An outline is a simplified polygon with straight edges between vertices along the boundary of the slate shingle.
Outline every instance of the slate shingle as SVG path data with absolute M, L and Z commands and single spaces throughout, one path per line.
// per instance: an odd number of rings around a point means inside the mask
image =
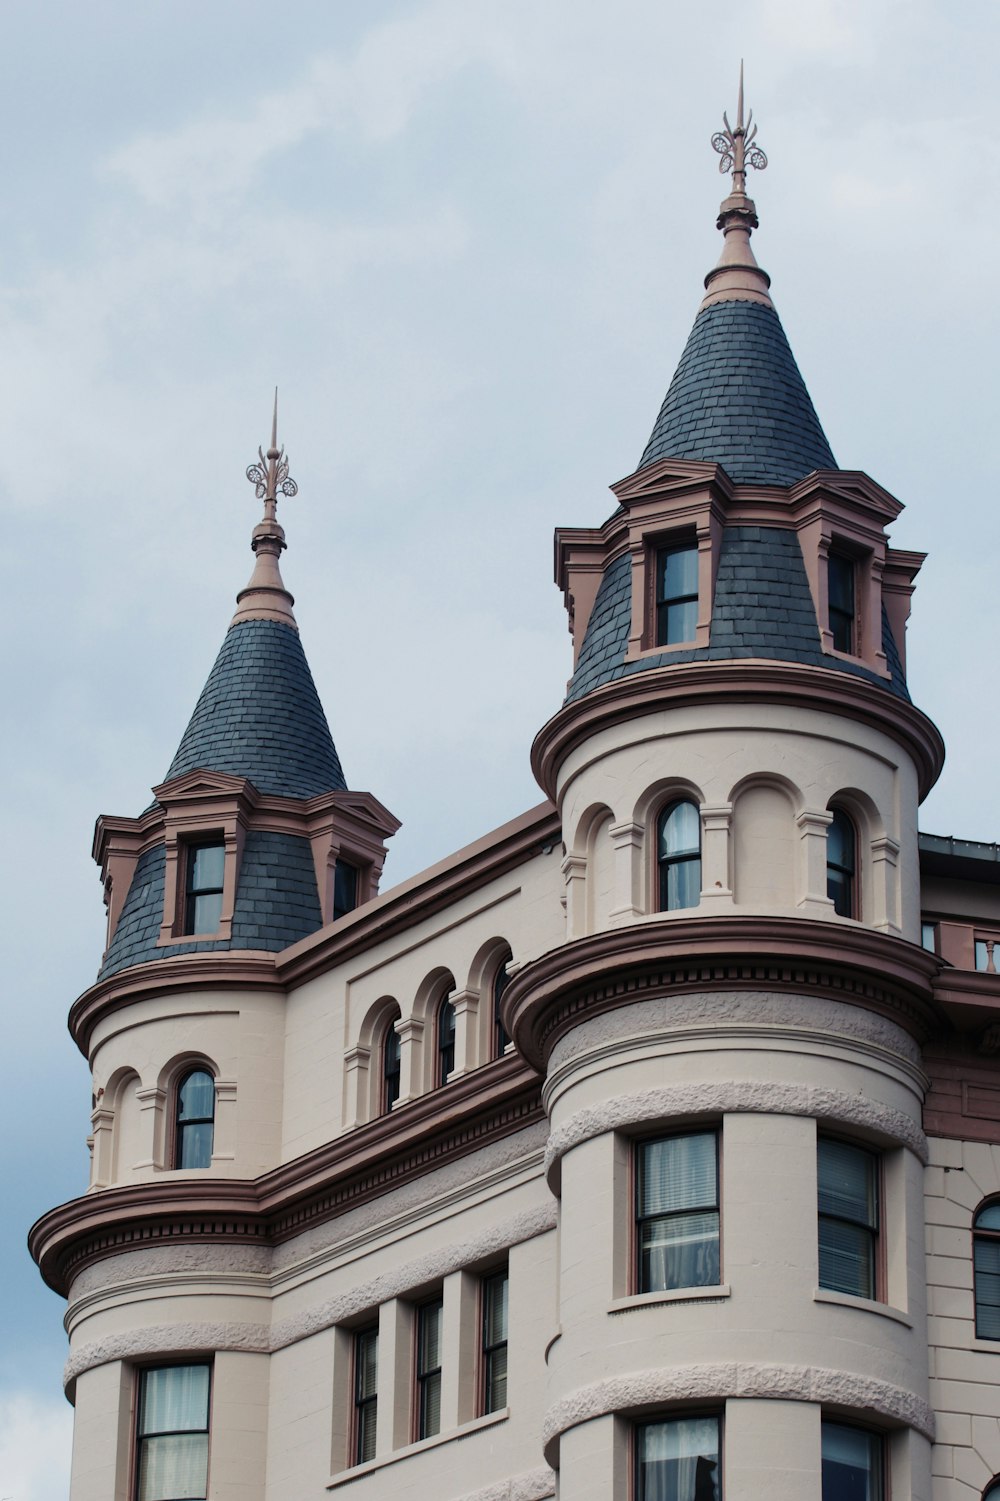
M 167 774 L 167 780 L 191 770 L 202 768 L 249 778 L 262 794 L 302 798 L 346 789 L 346 781 L 297 631 L 277 621 L 247 620 L 233 626 L 229 630 Z
M 717 303 L 699 312 L 638 468 L 666 457 L 721 463 L 735 482 L 791 485 L 815 469 L 837 467 L 775 310 L 746 300 Z
M 725 529 L 721 545 L 708 647 L 672 649 L 629 663 L 625 658 L 631 623 L 631 560 L 627 553 L 611 562 L 603 575 L 566 701 L 573 702 L 604 683 L 642 671 L 684 662 L 750 658 L 793 661 L 865 678 L 906 699 L 909 695 L 887 616 L 883 610 L 883 645 L 891 675 L 890 682 L 859 665 L 842 661 L 822 651 L 817 620 L 797 534 L 789 529 L 758 526 L 731 526 Z
M 249 949 L 278 951 L 318 930 L 322 924 L 310 842 L 305 837 L 265 831 L 248 831 L 237 886 L 231 940 L 180 941 L 157 947 L 164 907 L 165 847 L 161 843 L 141 855 L 112 941 L 99 972 L 99 980 L 131 966 L 184 953 Z

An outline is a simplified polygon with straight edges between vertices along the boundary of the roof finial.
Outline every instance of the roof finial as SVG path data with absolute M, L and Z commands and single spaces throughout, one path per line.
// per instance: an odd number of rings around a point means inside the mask
M 750 243 L 750 234 L 758 225 L 755 205 L 746 192 L 746 173 L 749 168 L 763 170 L 767 165 L 766 153 L 754 142 L 758 132 L 750 110 L 744 120 L 744 91 L 743 64 L 741 59 L 736 124 L 731 127 L 727 113 L 723 113 L 724 129 L 712 135 L 712 147 L 720 155 L 719 171 L 732 173 L 732 190 L 720 207 L 717 225 L 726 237 L 720 262 L 705 279 L 707 294 L 702 304 L 703 308 L 719 301 L 737 299 L 756 301 L 772 307 L 768 293 L 769 279 L 757 264 Z
M 284 530 L 276 520 L 277 495 L 292 497 L 299 491 L 296 482 L 289 477 L 289 467 L 283 448 L 279 449 L 277 439 L 277 387 L 275 387 L 270 446 L 266 454 L 258 447 L 258 461 L 247 467 L 246 477 L 255 487 L 256 497 L 264 501 L 264 516 L 253 532 L 251 545 L 256 559 L 253 575 L 247 586 L 237 597 L 239 607 L 232 623 L 253 619 L 275 620 L 297 629 L 292 609 L 293 599 L 284 586 L 279 567 L 280 552 L 286 547 Z

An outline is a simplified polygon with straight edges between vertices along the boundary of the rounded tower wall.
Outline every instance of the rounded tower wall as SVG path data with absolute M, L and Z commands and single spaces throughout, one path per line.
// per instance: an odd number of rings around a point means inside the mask
M 600 728 L 566 754 L 558 772 L 558 799 L 567 854 L 568 936 L 573 938 L 655 914 L 667 918 L 680 914 L 658 911 L 656 831 L 658 815 L 675 799 L 691 800 L 699 809 L 701 828 L 701 912 L 778 913 L 840 921 L 826 892 L 826 842 L 831 806 L 845 809 L 858 835 L 858 918 L 868 926 L 918 941 L 920 908 L 917 839 L 918 775 L 911 759 L 892 736 L 868 724 L 830 712 L 768 704 L 720 703 L 667 708 Z

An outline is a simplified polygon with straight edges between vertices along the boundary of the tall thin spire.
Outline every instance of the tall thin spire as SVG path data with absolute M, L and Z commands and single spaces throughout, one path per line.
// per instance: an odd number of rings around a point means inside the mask
M 726 300 L 746 300 L 772 306 L 769 294 L 770 278 L 757 264 L 750 242 L 751 233 L 758 225 L 755 203 L 746 193 L 746 175 L 749 168 L 763 170 L 767 165 L 767 156 L 756 143 L 757 130 L 751 110 L 744 121 L 744 91 L 743 64 L 741 60 L 736 125 L 731 127 L 727 114 L 723 114 L 724 129 L 712 136 L 712 147 L 720 155 L 719 171 L 732 173 L 732 189 L 720 206 L 717 227 L 725 234 L 723 249 L 718 265 L 705 277 L 706 295 L 702 303 L 703 308 Z
M 258 462 L 252 463 L 246 470 L 247 479 L 254 485 L 257 498 L 264 501 L 264 516 L 252 533 L 251 547 L 255 555 L 255 566 L 247 586 L 237 596 L 238 607 L 231 624 L 254 619 L 274 620 L 298 630 L 292 607 L 295 601 L 284 585 L 279 568 L 280 553 L 286 546 L 284 530 L 277 520 L 277 499 L 279 494 L 290 498 L 297 494 L 297 484 L 289 475 L 289 466 L 283 448 L 279 449 L 277 438 L 277 387 L 275 390 L 270 446 L 266 454 L 258 448 Z

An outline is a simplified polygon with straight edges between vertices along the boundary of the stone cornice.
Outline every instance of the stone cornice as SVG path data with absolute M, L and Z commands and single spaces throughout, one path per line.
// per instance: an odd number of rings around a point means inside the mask
M 921 799 L 928 793 L 940 774 L 944 760 L 944 741 L 933 722 L 910 703 L 862 677 L 822 667 L 759 659 L 693 661 L 647 669 L 603 685 L 565 706 L 541 728 L 532 746 L 531 759 L 536 780 L 551 799 L 556 798 L 558 770 L 568 753 L 600 730 L 644 714 L 690 705 L 748 703 L 782 704 L 797 711 L 812 710 L 831 712 L 861 722 L 891 736 L 910 754 L 916 766 Z
M 888 1015 L 922 1041 L 939 1025 L 939 1014 L 932 1001 L 932 984 L 941 962 L 915 944 L 860 926 L 787 917 L 714 915 L 710 917 L 658 918 L 589 935 L 554 949 L 524 967 L 512 979 L 503 997 L 503 1021 L 519 1050 L 538 1070 L 544 1069 L 554 1044 L 580 1019 L 653 995 L 734 988 L 821 994 Z
M 253 1180 L 207 1178 L 200 1180 L 166 1174 L 153 1182 L 115 1187 L 70 1201 L 40 1217 L 29 1233 L 29 1249 L 49 1286 L 64 1296 L 75 1272 L 94 1260 L 144 1246 L 175 1241 L 275 1242 L 286 1240 L 369 1199 L 543 1118 L 538 1077 L 516 1054 L 509 1054 Z

